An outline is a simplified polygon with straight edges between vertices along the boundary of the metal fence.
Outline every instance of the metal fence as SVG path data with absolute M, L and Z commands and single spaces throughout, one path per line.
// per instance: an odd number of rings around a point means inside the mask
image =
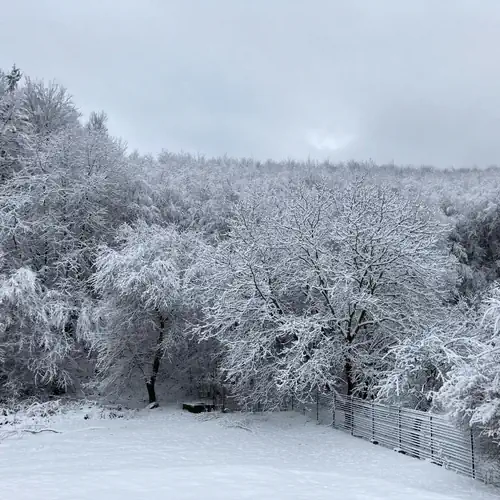
M 290 406 L 320 423 L 331 425 L 356 437 L 363 438 L 371 442 L 394 450 L 409 456 L 427 461 L 484 482 L 496 484 L 500 484 L 500 460 L 486 457 L 483 452 L 485 448 L 479 445 L 482 440 L 473 432 L 459 429 L 445 416 L 394 406 L 386 405 L 372 401 L 338 395 L 323 395 L 318 393 L 313 402 L 305 404 L 296 402 Z
M 336 396 L 334 400 L 334 426 L 347 431 L 353 435 L 367 439 L 373 442 L 419 459 L 424 459 L 474 478 L 478 475 L 475 464 L 474 441 L 472 433 L 466 433 L 458 429 L 443 417 L 411 409 L 389 406 L 367 401 Z

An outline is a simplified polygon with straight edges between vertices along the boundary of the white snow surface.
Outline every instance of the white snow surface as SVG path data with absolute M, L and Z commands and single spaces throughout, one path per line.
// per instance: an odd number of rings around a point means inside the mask
M 84 419 L 81 411 L 52 417 L 48 427 L 62 432 L 58 434 L 46 432 L 12 437 L 0 441 L 0 500 L 117 500 L 256 499 L 401 500 L 449 500 L 453 499 L 498 500 L 500 491 L 426 462 L 404 456 L 324 426 L 310 422 L 302 415 L 288 412 L 256 415 L 232 414 L 214 414 L 194 415 L 172 406 L 153 410 L 141 410 L 131 419 Z

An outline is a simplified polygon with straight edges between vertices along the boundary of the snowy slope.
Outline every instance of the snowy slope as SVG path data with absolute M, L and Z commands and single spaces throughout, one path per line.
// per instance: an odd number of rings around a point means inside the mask
M 85 420 L 80 412 L 58 417 L 51 424 L 52 428 L 60 430 L 61 434 L 42 433 L 4 440 L 0 444 L 0 499 L 5 500 L 131 500 L 140 499 L 167 500 L 202 499 L 330 499 L 439 500 L 462 499 L 491 500 L 500 498 L 499 491 L 430 464 L 406 457 L 323 426 L 308 422 L 302 415 L 288 413 L 248 416 L 242 414 L 197 416 L 172 408 L 139 412 L 137 419 Z

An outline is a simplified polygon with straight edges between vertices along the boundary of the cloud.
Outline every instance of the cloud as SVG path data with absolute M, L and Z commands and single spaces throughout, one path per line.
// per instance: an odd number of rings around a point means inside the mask
M 476 0 L 377 0 L 245 0 L 88 0 L 74 3 L 66 0 L 18 0 L 1 6 L 0 67 L 10 67 L 14 62 L 30 75 L 59 81 L 67 86 L 84 112 L 104 108 L 110 116 L 110 128 L 134 147 L 155 152 L 165 148 L 206 153 L 282 158 L 332 155 L 336 159 L 373 159 L 380 162 L 488 165 L 499 161 L 500 95 L 497 88 L 500 73 L 495 50 L 500 44 L 500 1 L 482 0 L 480 10 Z

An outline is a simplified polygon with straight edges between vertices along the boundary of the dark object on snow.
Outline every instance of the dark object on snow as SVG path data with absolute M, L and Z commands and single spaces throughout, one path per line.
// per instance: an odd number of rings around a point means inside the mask
M 183 403 L 182 408 L 184 410 L 186 410 L 192 413 L 195 413 L 210 412 L 215 410 L 215 405 L 211 404 L 209 404 L 198 402 L 200 403 Z

